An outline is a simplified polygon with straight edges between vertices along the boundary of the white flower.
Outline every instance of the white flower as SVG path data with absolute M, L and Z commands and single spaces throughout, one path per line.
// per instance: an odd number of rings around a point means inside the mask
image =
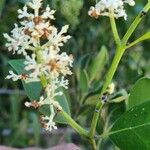
M 32 82 L 37 82 L 41 81 L 42 76 L 46 81 L 46 87 L 43 88 L 45 93 L 41 96 L 39 100 L 35 100 L 31 102 L 25 102 L 25 107 L 32 107 L 36 108 L 40 107 L 44 105 L 50 105 L 50 116 L 46 116 L 43 118 L 41 123 L 44 124 L 45 129 L 50 131 L 57 128 L 54 121 L 55 113 L 54 108 L 58 111 L 63 110 L 56 98 L 64 95 L 60 88 L 64 88 L 67 89 L 69 83 L 67 79 L 65 79 L 67 75 L 71 75 L 72 73 L 71 68 L 73 63 L 73 59 L 72 55 L 69 55 L 65 52 L 61 52 L 60 49 L 71 37 L 70 35 L 66 35 L 67 31 L 68 31 L 69 25 L 64 25 L 60 31 L 56 30 L 58 29 L 53 25 L 52 26 L 51 20 L 55 20 L 54 16 L 55 10 L 51 10 L 48 5 L 43 13 L 40 12 L 40 8 L 42 5 L 42 0 L 32 0 L 31 2 L 24 6 L 22 10 L 20 8 L 18 11 L 18 18 L 21 20 L 19 25 L 15 24 L 15 28 L 11 31 L 11 35 L 5 34 L 3 35 L 7 40 L 6 47 L 8 47 L 8 50 L 18 54 L 23 54 L 25 59 L 24 63 L 25 67 L 26 74 L 18 75 L 10 71 L 8 76 L 5 78 L 15 81 L 19 80 L 19 79 L 23 80 L 27 83 Z M 28 10 L 28 6 L 32 8 Z M 31 9 L 34 9 L 30 12 Z
M 51 10 L 49 6 L 50 5 L 47 5 L 46 10 L 42 15 L 42 18 L 47 19 L 49 18 L 50 19 L 54 20 L 56 18 L 54 16 L 55 10 Z
M 13 79 L 11 80 L 16 81 L 20 79 L 21 79 L 22 76 L 20 75 L 15 74 L 11 69 L 9 72 L 9 75 L 6 76 L 6 79 Z
M 20 29 L 17 24 L 15 24 L 15 28 L 11 31 L 12 35 L 10 37 L 8 34 L 4 34 L 4 37 L 7 39 L 8 43 L 6 43 L 6 48 L 7 46 L 9 51 L 13 51 L 13 53 L 14 55 L 17 51 L 17 54 L 23 54 L 25 56 L 27 55 L 26 50 L 27 49 L 29 49 L 29 45 L 31 44 L 30 42 L 30 38 L 29 36 L 24 34 L 23 28 L 20 27 Z
M 123 17 L 124 17 L 125 21 L 127 19 L 127 15 L 124 8 L 124 4 L 127 3 L 131 6 L 134 6 L 135 4 L 134 0 L 123 0 L 125 1 L 121 0 L 100 0 L 95 6 L 95 7 L 92 6 L 89 11 L 88 14 L 93 17 L 98 18 L 98 16 L 112 16 L 116 18 Z
M 18 16 L 19 19 L 26 18 L 28 18 L 33 19 L 34 15 L 30 13 L 28 13 L 26 4 L 23 8 L 23 10 L 19 9 L 18 12 L 19 15 Z
M 135 5 L 135 1 L 133 0 L 125 0 L 124 2 L 128 3 L 130 6 L 134 6 Z
M 29 102 L 26 102 L 24 103 L 26 107 L 31 107 L 33 105 Z
M 42 4 L 42 0 L 32 0 L 32 2 L 29 2 L 28 5 L 29 6 L 35 11 L 35 16 L 38 16 L 39 11 L 39 7 L 40 8 Z
M 53 129 L 56 130 L 57 128 L 57 127 L 54 121 L 53 122 L 53 117 L 55 116 L 52 115 L 49 117 L 46 116 L 41 118 L 42 119 L 42 123 L 45 125 L 43 125 L 47 131 L 52 131 Z

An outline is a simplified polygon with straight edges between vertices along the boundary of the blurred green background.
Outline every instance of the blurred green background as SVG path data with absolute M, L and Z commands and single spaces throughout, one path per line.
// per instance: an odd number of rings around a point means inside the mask
M 104 75 L 108 68 L 114 55 L 115 50 L 114 43 L 109 23 L 109 19 L 105 17 L 101 17 L 98 19 L 94 19 L 88 16 L 88 11 L 91 5 L 95 5 L 95 0 L 44 0 L 44 5 L 49 4 L 51 8 L 56 9 L 56 19 L 54 23 L 59 29 L 66 24 L 70 25 L 69 33 L 73 38 L 64 46 L 62 50 L 73 54 L 75 60 L 74 65 L 74 73 L 70 78 L 70 86 L 69 91 L 65 91 L 71 108 L 71 115 L 82 125 L 88 128 L 92 115 L 91 111 L 94 109 L 95 103 L 94 99 L 99 91 L 104 78 Z M 13 82 L 9 80 L 4 80 L 10 69 L 8 62 L 9 59 L 18 58 L 23 58 L 20 56 L 12 55 L 5 47 L 5 40 L 3 37 L 3 33 L 8 33 L 13 29 L 15 21 L 17 23 L 17 10 L 22 7 L 27 0 L 0 0 L 0 144 L 16 147 L 21 147 L 38 146 L 47 147 L 63 143 L 64 142 L 71 142 L 83 146 L 83 149 L 90 149 L 89 146 L 85 146 L 87 142 L 82 139 L 83 143 L 77 134 L 75 134 L 73 130 L 65 125 L 58 125 L 59 129 L 52 133 L 47 133 L 43 130 L 42 130 L 38 121 L 38 113 L 34 109 L 25 109 L 24 102 L 29 99 L 27 98 L 20 82 Z M 129 49 L 125 54 L 122 60 L 114 79 L 117 86 L 117 91 L 122 94 L 129 91 L 137 79 L 144 76 L 150 76 L 150 41 L 145 41 Z M 135 7 L 126 7 L 128 14 L 128 18 L 127 22 L 122 19 L 117 20 L 117 24 L 121 37 L 125 33 L 134 18 L 143 7 L 147 1 L 145 0 L 136 0 L 136 4 Z M 104 67 L 98 72 L 98 76 L 91 81 L 87 83 L 86 73 L 90 70 L 89 67 L 99 52 L 103 45 L 105 45 L 107 52 L 106 57 L 101 67 Z M 150 30 L 150 24 L 149 13 L 147 15 L 129 41 L 131 42 L 140 36 Z M 110 148 L 109 141 L 106 145 L 104 150 Z

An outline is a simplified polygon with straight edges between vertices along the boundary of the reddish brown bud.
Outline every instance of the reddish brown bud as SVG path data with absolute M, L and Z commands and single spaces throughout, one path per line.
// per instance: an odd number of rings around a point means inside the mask
M 36 25 L 37 25 L 43 21 L 43 20 L 41 16 L 38 16 L 34 18 L 33 21 L 35 24 Z

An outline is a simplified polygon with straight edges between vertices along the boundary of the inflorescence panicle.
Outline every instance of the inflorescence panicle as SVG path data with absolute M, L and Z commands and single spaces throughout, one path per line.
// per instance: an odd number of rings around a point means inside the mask
M 91 17 L 98 18 L 100 16 L 107 16 L 116 18 L 116 19 L 120 17 L 124 17 L 125 21 L 127 19 L 127 15 L 125 10 L 124 7 L 125 3 L 130 4 L 128 5 L 133 6 L 135 5 L 135 1 L 133 0 L 100 0 L 94 7 L 92 6 L 89 11 L 88 13 Z
M 54 121 L 55 111 L 54 107 L 61 112 L 62 107 L 60 105 L 55 99 L 56 96 L 60 96 L 64 93 L 58 92 L 58 88 L 63 87 L 67 89 L 69 82 L 65 77 L 72 74 L 71 68 L 73 63 L 73 59 L 72 55 L 69 55 L 65 52 L 60 52 L 60 48 L 72 37 L 70 35 L 66 35 L 69 27 L 68 25 L 63 26 L 59 32 L 53 24 L 52 26 L 52 20 L 55 20 L 54 14 L 56 10 L 51 10 L 48 4 L 45 11 L 42 14 L 40 11 L 42 4 L 42 0 L 31 0 L 33 1 L 26 4 L 23 8 L 18 10 L 18 18 L 20 21 L 19 25 L 15 23 L 15 28 L 11 31 L 11 35 L 6 34 L 5 32 L 4 36 L 7 40 L 6 46 L 8 50 L 13 52 L 13 54 L 21 54 L 26 58 L 24 63 L 27 74 L 23 74 L 17 75 L 13 71 L 9 71 L 9 75 L 5 79 L 12 79 L 14 82 L 20 79 L 26 82 L 40 82 L 40 77 L 44 75 L 48 84 L 45 88 L 45 94 L 38 100 L 30 102 L 25 102 L 25 107 L 32 107 L 36 108 L 40 107 L 44 105 L 49 105 L 50 112 L 50 116 L 41 116 L 41 122 L 45 129 L 50 131 L 53 129 L 57 129 L 56 125 Z

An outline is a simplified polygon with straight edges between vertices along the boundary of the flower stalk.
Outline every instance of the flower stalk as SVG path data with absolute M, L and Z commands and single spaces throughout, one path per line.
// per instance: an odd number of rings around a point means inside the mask
M 55 109 L 59 111 L 58 112 L 67 122 L 76 132 L 85 137 L 88 137 L 88 131 L 87 131 L 83 128 L 77 123 L 73 120 L 75 119 L 72 119 L 63 109 L 59 110 L 58 110 L 57 106 Z M 45 76 L 42 75 L 40 78 L 42 80 L 40 81 L 43 87 L 44 89 L 47 84 L 47 81 L 45 77 Z M 41 56 L 39 55 L 37 55 L 37 59 L 40 60 L 41 60 Z
M 110 18 L 110 22 L 113 34 L 115 42 L 116 42 L 116 45 L 120 45 L 120 39 L 116 25 L 116 24 L 115 20 L 113 16 L 108 17 Z

